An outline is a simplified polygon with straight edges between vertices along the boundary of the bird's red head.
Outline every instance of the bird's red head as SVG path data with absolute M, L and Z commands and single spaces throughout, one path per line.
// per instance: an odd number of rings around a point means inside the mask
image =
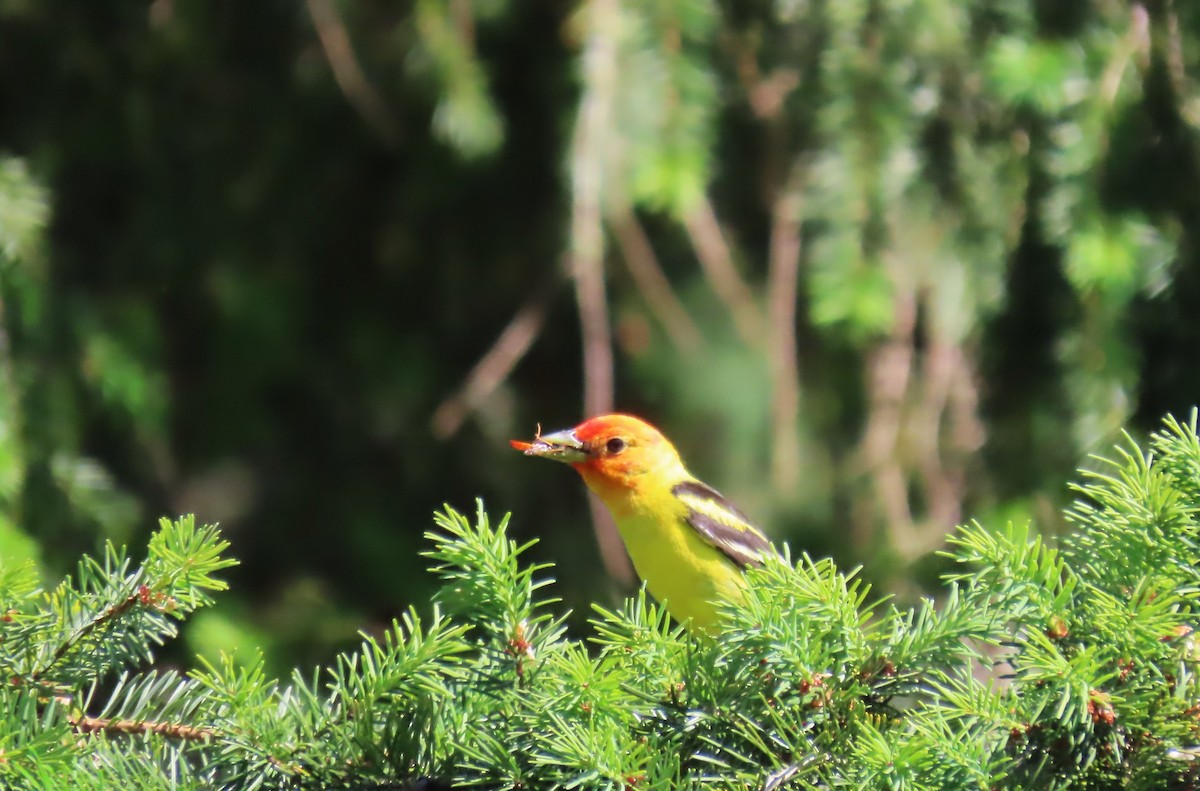
M 623 491 L 638 488 L 642 476 L 653 471 L 675 472 L 672 467 L 682 468 L 680 457 L 672 444 L 653 426 L 637 417 L 621 414 L 613 414 L 591 418 L 571 429 L 537 436 L 532 443 L 511 441 L 513 447 L 527 454 L 569 463 L 582 475 L 589 486 L 607 501 Z

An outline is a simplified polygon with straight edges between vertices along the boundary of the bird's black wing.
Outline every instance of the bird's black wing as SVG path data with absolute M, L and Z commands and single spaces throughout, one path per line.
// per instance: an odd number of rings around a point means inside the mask
M 672 492 L 687 508 L 685 519 L 689 525 L 709 543 L 722 552 L 740 567 L 762 565 L 762 555 L 774 551 L 769 541 L 738 508 L 714 489 L 698 481 L 686 481 L 672 486 Z

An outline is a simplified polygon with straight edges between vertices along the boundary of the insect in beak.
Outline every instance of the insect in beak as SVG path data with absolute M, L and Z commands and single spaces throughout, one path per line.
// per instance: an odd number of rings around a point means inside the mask
M 567 463 L 579 462 L 588 459 L 590 454 L 586 445 L 569 429 L 543 435 L 539 423 L 533 442 L 511 440 L 510 445 L 515 449 L 522 451 L 525 455 L 546 458 Z

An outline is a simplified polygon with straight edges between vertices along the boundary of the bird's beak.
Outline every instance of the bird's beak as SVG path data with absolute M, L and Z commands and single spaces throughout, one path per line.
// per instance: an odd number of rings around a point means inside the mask
M 532 443 L 515 440 L 510 441 L 511 446 L 529 456 L 535 456 L 567 463 L 581 462 L 590 458 L 586 445 L 578 439 L 573 430 L 568 429 L 548 434 L 538 434 Z

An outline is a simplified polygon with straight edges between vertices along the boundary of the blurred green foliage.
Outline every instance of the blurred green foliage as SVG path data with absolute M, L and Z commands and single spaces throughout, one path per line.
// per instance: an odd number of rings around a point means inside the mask
M 619 409 L 646 415 L 675 439 L 696 472 L 744 505 L 776 537 L 855 563 L 883 586 L 911 594 L 938 572 L 931 554 L 957 521 L 1037 518 L 1043 530 L 1057 531 L 1069 472 L 1124 425 L 1145 426 L 1200 400 L 1200 324 L 1193 306 L 1200 300 L 1200 7 L 1187 3 L 877 0 L 766 3 L 468 2 L 266 4 L 177 0 L 100 3 L 41 0 L 0 10 L 0 300 L 0 553 L 36 559 L 51 577 L 82 551 L 138 538 L 160 512 L 221 522 L 240 559 L 229 604 L 195 620 L 193 648 L 264 642 L 280 667 L 320 658 L 430 593 L 416 549 L 433 508 L 483 496 L 563 570 L 563 594 L 577 611 L 616 592 L 600 571 L 581 486 L 567 472 L 521 461 L 503 439 L 576 423 L 585 387 L 575 307 L 562 283 L 579 185 L 570 135 L 588 100 L 607 108 L 598 157 Z M 539 317 L 527 351 L 486 382 L 471 373 L 524 305 Z

